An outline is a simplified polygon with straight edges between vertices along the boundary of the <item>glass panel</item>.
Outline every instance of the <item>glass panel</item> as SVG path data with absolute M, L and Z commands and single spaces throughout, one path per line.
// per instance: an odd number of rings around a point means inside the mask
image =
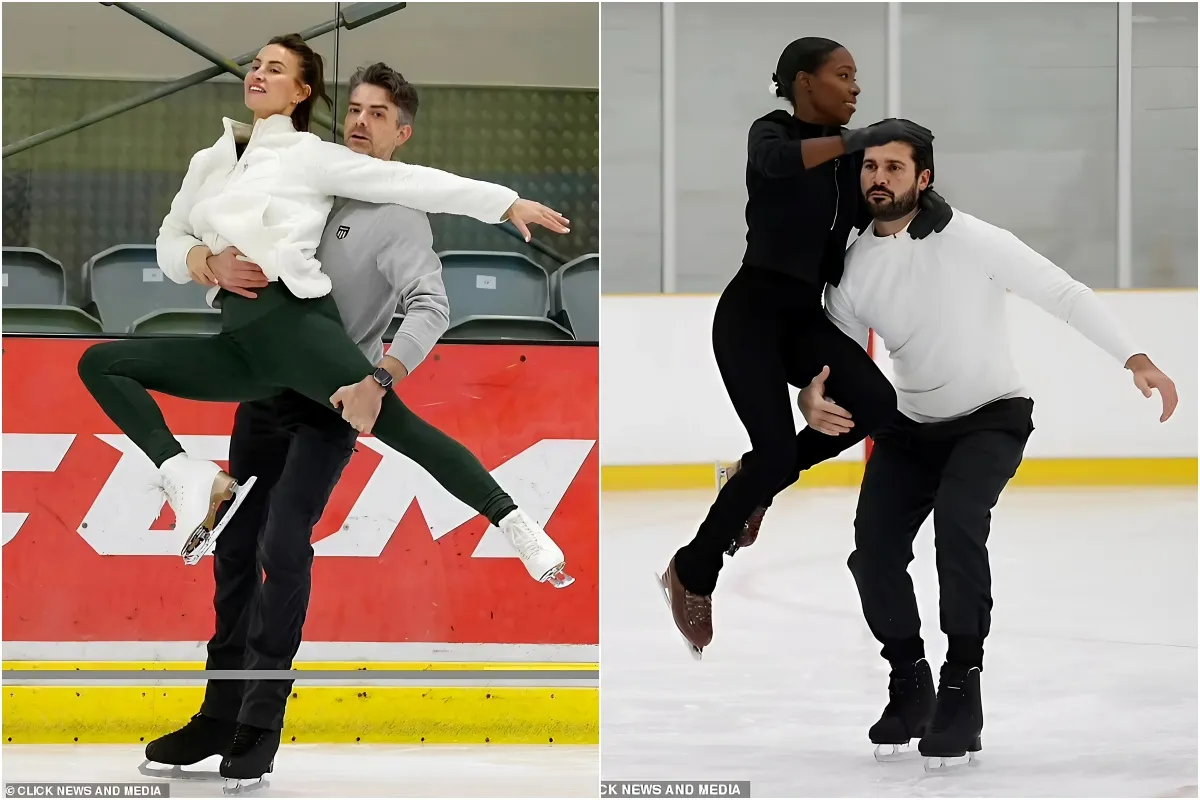
M 1132 178 L 1132 265 L 1133 285 L 1140 288 L 1197 287 L 1197 106 L 1197 6 L 1192 3 L 1137 3 L 1133 5 L 1132 57 L 1133 147 Z
M 685 3 L 677 5 L 677 169 L 677 287 L 680 292 L 720 292 L 741 264 L 745 246 L 745 182 L 747 134 L 752 121 L 781 105 L 769 87 L 780 53 L 789 42 L 804 35 L 820 35 L 844 43 L 856 60 L 862 92 L 852 125 L 865 125 L 881 120 L 885 109 L 886 6 L 882 4 L 810 3 Z
M 571 220 L 571 234 L 563 237 L 534 228 L 534 237 L 569 258 L 599 251 L 599 174 L 598 9 L 588 4 L 549 3 L 524 8 L 502 3 L 416 3 L 393 15 L 341 35 L 338 77 L 339 121 L 345 118 L 351 77 L 357 68 L 383 61 L 417 87 L 418 105 L 412 136 L 392 158 L 509 186 L 524 196 L 556 208 Z M 558 264 L 500 229 L 463 216 L 431 215 L 436 250 L 514 251 L 530 256 L 552 271 Z
M 936 137 L 937 187 L 953 206 L 1010 231 L 1078 279 L 1094 287 L 1116 286 L 1117 4 L 1086 3 L 1028 3 L 1019 5 L 980 3 L 904 3 L 902 9 L 902 115 L 931 128 Z
M 662 291 L 662 193 L 661 5 L 656 3 L 606 3 L 602 5 L 603 76 L 602 115 L 604 121 L 602 203 L 604 210 L 604 244 L 603 293 L 651 293 Z

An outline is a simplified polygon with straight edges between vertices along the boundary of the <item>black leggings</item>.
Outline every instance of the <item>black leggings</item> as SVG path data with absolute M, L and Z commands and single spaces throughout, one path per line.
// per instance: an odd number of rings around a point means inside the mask
M 848 449 L 891 420 L 896 410 L 896 392 L 863 348 L 829 321 L 822 307 L 820 288 L 772 271 L 743 266 L 724 290 L 716 310 L 713 327 L 713 350 L 727 391 L 752 445 L 738 470 L 720 492 L 693 540 L 676 553 L 676 570 L 686 590 L 707 596 L 713 592 L 725 553 L 755 509 L 769 504 L 774 495 L 795 481 L 799 473 Z M 854 426 L 846 435 L 830 436 L 804 426 L 797 434 L 787 385 L 805 387 L 825 366 L 830 366 L 827 395 L 852 414 Z

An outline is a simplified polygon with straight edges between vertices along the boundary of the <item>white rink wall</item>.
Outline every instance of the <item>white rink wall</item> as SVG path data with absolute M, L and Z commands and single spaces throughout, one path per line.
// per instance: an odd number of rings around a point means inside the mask
M 1035 433 L 1026 451 L 1026 459 L 1196 458 L 1197 452 L 1197 296 L 1196 290 L 1102 291 L 1097 293 L 1159 367 L 1175 380 L 1181 399 L 1174 418 L 1162 425 L 1157 421 L 1162 408 L 1157 396 L 1147 401 L 1133 386 L 1128 372 L 1068 326 L 1020 298 L 1009 295 L 1010 334 L 1016 363 L 1035 401 Z M 725 393 L 712 353 L 710 326 L 718 295 L 602 295 L 601 400 L 601 464 L 607 466 L 700 464 L 735 459 L 748 448 L 748 440 Z M 875 359 L 889 376 L 891 364 L 882 341 L 875 340 Z M 862 460 L 862 445 L 840 455 L 839 460 Z M 804 423 L 793 405 L 798 427 Z

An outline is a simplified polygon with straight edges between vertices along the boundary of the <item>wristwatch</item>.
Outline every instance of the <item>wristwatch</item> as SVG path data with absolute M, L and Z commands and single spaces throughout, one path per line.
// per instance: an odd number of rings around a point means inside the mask
M 373 373 L 372 376 L 379 385 L 386 390 L 391 388 L 394 381 L 394 376 L 386 369 L 382 367 L 377 367 Z

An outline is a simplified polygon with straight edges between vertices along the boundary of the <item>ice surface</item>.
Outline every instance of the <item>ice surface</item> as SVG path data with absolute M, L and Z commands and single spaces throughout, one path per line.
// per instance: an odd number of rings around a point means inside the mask
M 788 491 L 768 513 L 758 542 L 727 561 L 714 597 L 714 642 L 695 663 L 676 632 L 654 580 L 705 514 L 714 492 L 608 493 L 602 500 L 602 777 L 606 780 L 751 780 L 753 796 L 1122 796 L 1197 796 L 1197 510 L 1195 489 L 1137 491 L 1010 489 L 1000 498 L 990 537 L 994 606 L 982 684 L 985 724 L 978 764 L 957 774 L 925 775 L 919 756 L 903 763 L 875 763 L 866 733 L 886 703 L 887 667 L 866 627 L 846 560 L 852 548 L 855 490 Z M 946 648 L 938 621 L 931 522 L 918 539 L 912 566 L 929 658 L 936 675 Z
M 286 744 L 279 750 L 269 788 L 240 796 L 247 798 L 296 797 L 595 797 L 598 792 L 598 748 L 586 746 L 482 746 L 296 745 Z M 143 745 L 4 745 L 3 768 L 5 782 L 118 782 L 145 783 L 161 781 L 141 775 L 137 769 L 144 759 Z M 222 797 L 222 781 L 171 780 L 170 793 L 173 797 Z M 188 769 L 218 770 L 220 758 L 214 757 Z

